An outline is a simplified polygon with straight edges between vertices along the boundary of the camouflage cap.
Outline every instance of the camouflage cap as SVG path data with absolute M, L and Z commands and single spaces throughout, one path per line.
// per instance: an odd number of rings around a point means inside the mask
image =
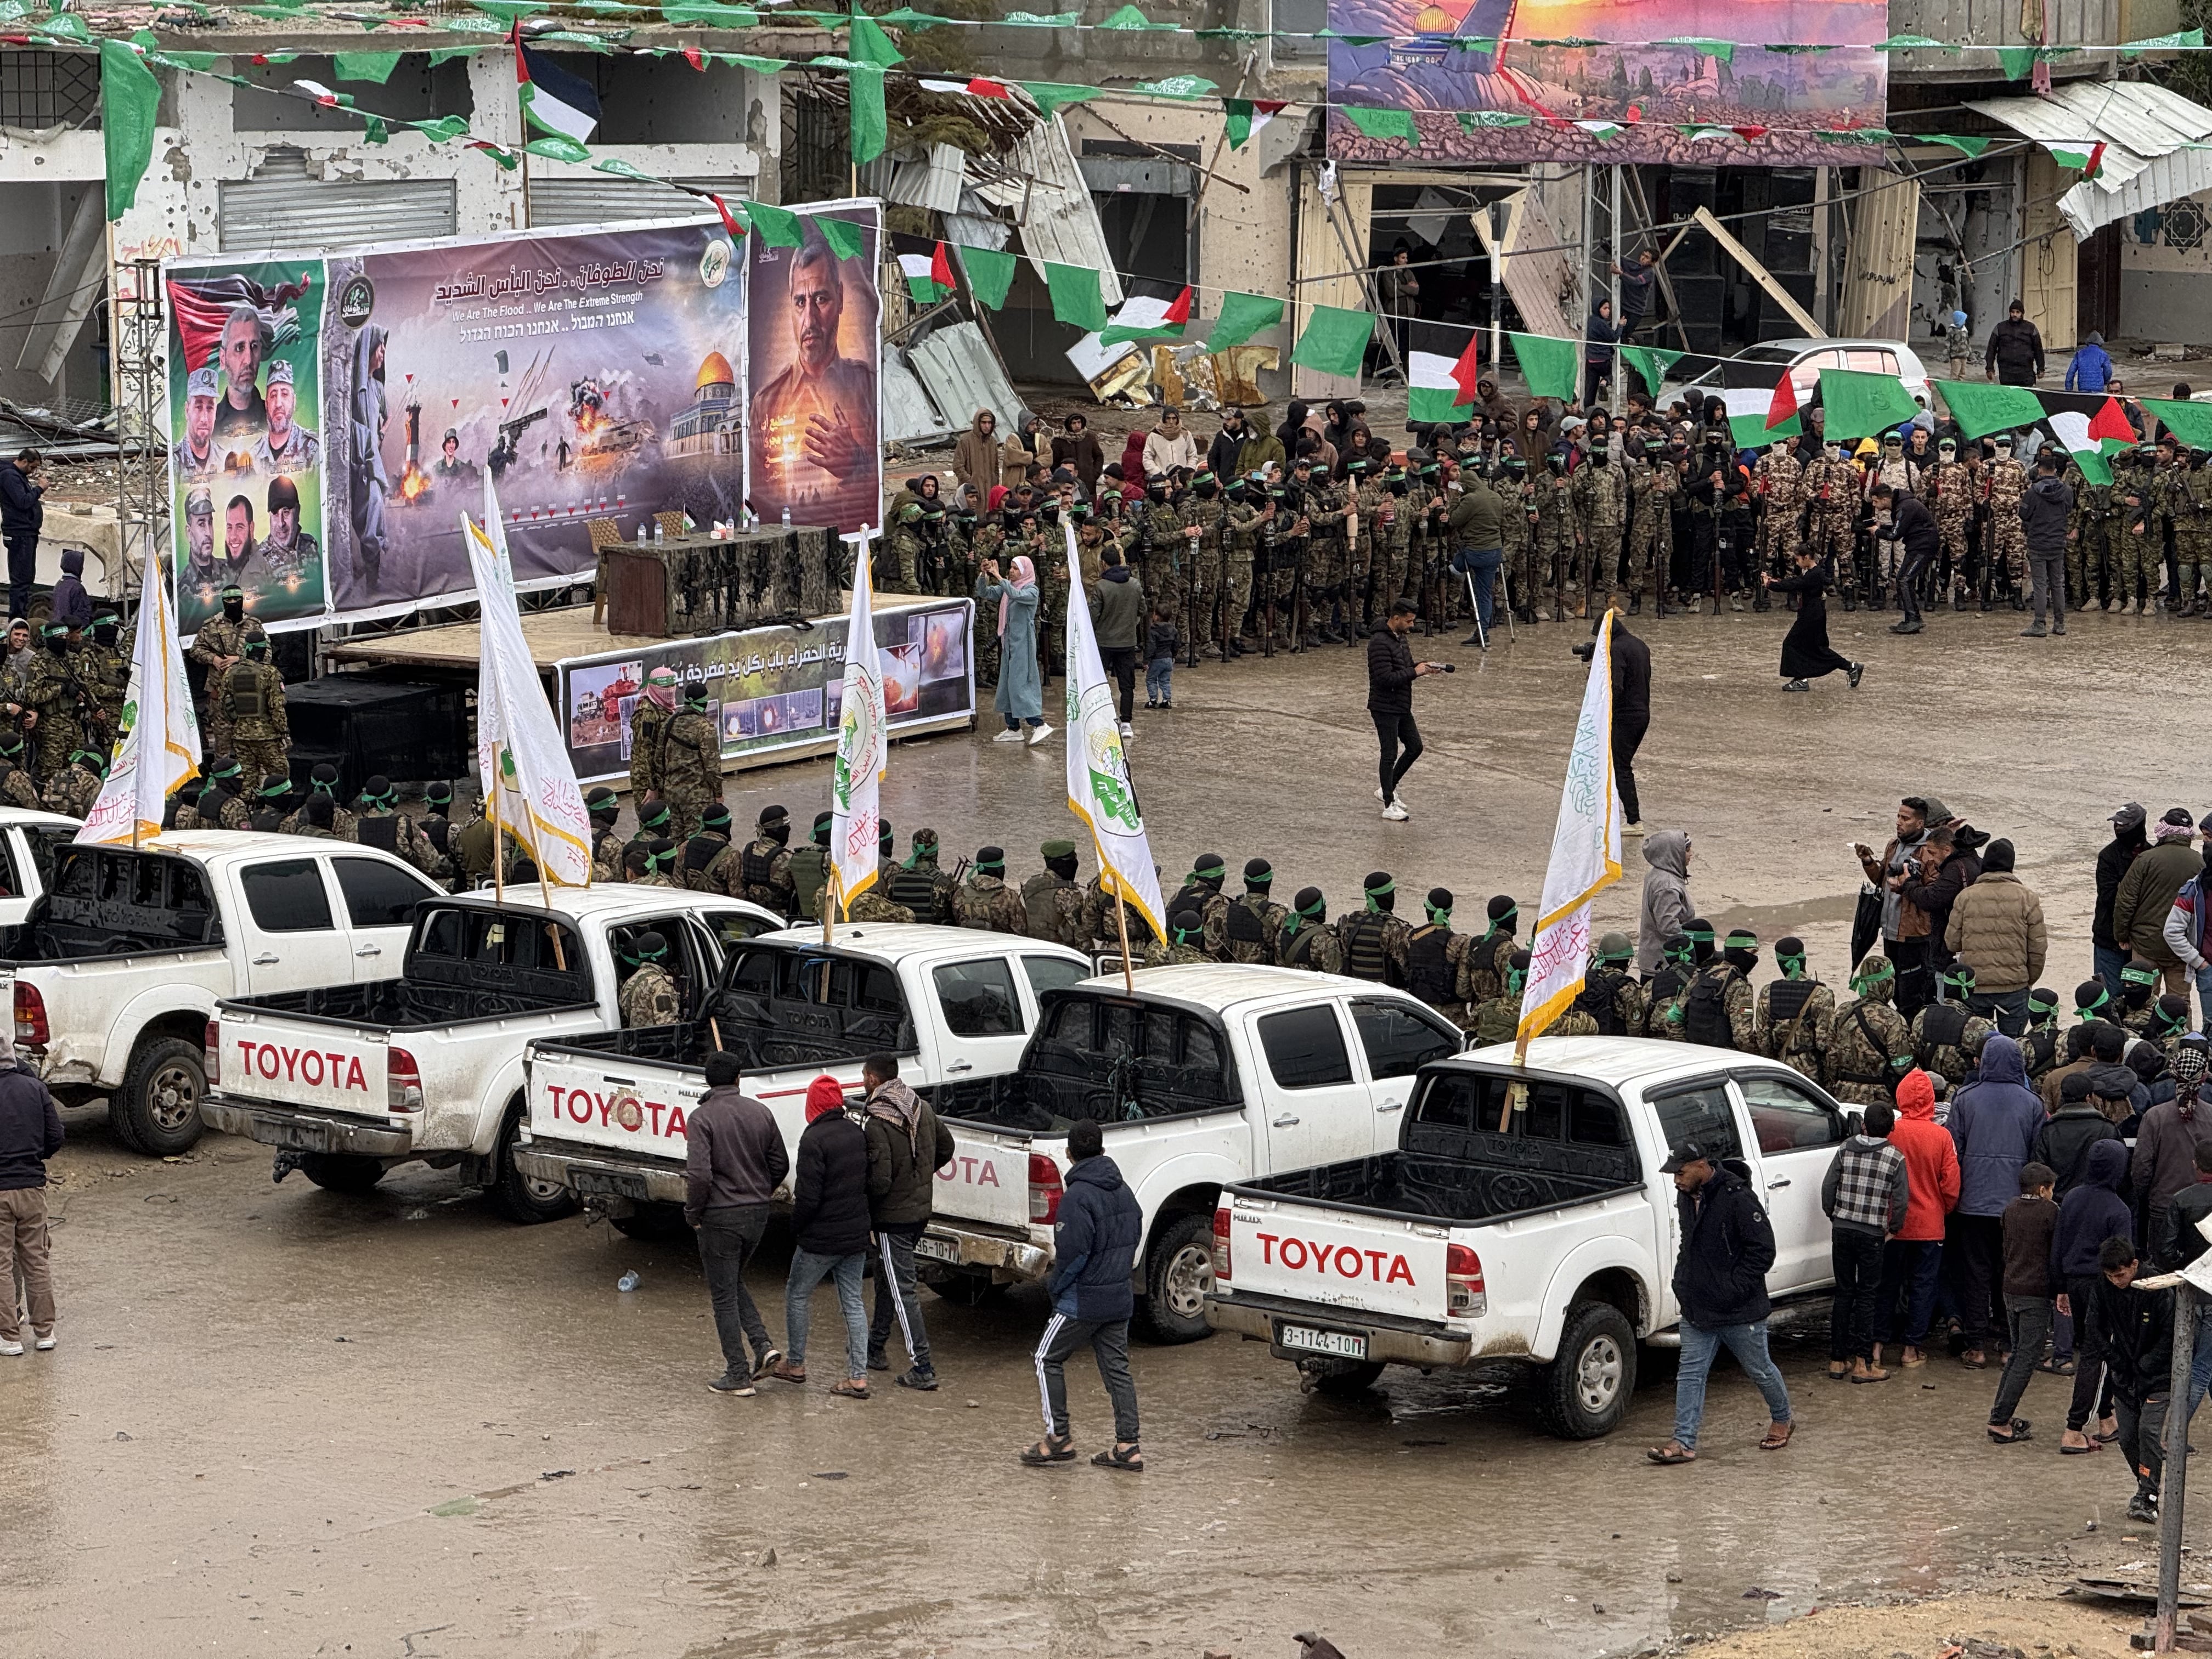
M 294 383 L 295 371 L 290 360 L 280 357 L 271 360 L 266 366 L 266 385 L 272 386 L 279 384 L 290 385 Z
M 187 399 L 204 398 L 211 401 L 220 397 L 220 378 L 216 370 L 210 366 L 191 371 L 187 380 Z

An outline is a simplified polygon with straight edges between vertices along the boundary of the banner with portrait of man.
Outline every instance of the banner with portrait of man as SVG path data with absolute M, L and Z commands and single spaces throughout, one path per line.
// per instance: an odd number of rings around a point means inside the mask
M 166 275 L 170 314 L 170 470 L 179 630 L 186 636 L 222 609 L 223 590 L 234 585 L 243 590 L 246 609 L 271 630 L 315 625 L 326 609 L 318 338 L 323 299 L 323 264 L 319 258 L 172 265 Z
M 801 240 L 798 247 L 770 246 L 758 232 L 749 238 L 750 266 L 748 372 L 749 495 L 755 512 L 765 521 L 831 526 L 846 534 L 882 522 L 879 300 L 876 274 L 880 238 L 880 204 L 869 200 L 815 204 L 797 210 Z

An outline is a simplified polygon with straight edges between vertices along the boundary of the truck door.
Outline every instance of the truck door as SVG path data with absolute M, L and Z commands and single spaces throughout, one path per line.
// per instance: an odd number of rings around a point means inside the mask
M 1370 1150 L 1380 1153 L 1398 1147 L 1402 1113 L 1420 1066 L 1460 1052 L 1462 1034 L 1442 1018 L 1395 999 L 1362 997 L 1351 1000 L 1350 1009 L 1361 1044 L 1372 1106 Z
M 1656 1201 L 1662 1211 L 1661 1286 L 1669 1286 L 1681 1243 L 1679 1206 L 1675 1201 L 1671 1178 L 1658 1170 L 1671 1152 L 1693 1141 L 1715 1158 L 1742 1158 L 1745 1142 L 1740 1126 L 1739 1110 L 1723 1075 L 1660 1085 L 1646 1099 L 1656 1117 L 1660 1139 L 1649 1166 L 1649 1179 Z M 1666 1314 L 1654 1321 L 1655 1329 L 1671 1326 L 1680 1317 L 1670 1288 L 1662 1288 Z M 1752 1167 L 1755 1191 L 1759 1176 L 1756 1165 Z
M 1003 954 L 981 956 L 936 965 L 929 970 L 930 993 L 938 1004 L 939 1060 L 943 1082 L 957 1085 L 964 1079 L 1005 1073 L 1015 1069 L 1027 1039 L 1029 1024 L 1010 957 Z
M 1258 1015 L 1249 1026 L 1266 1078 L 1245 1079 L 1245 1110 L 1261 1121 L 1255 1126 L 1265 1138 L 1267 1173 L 1281 1174 L 1365 1157 L 1375 1146 L 1375 1109 L 1367 1086 L 1356 1074 L 1350 1050 L 1355 1035 L 1346 1029 L 1346 1012 L 1332 999 Z
M 1772 1072 L 1745 1070 L 1733 1075 L 1743 1101 L 1760 1170 L 1759 1185 L 1776 1235 L 1777 1261 L 1769 1277 L 1770 1288 L 1778 1292 L 1799 1291 L 1830 1282 L 1832 1279 L 1832 1226 L 1820 1205 L 1821 1189 L 1826 1173 L 1848 1130 L 1841 1110 L 1808 1083 Z
M 296 858 L 275 858 L 241 867 L 238 878 L 243 898 L 241 914 L 228 919 L 236 929 L 236 949 L 243 958 L 247 994 L 349 983 L 355 980 L 352 933 L 337 920 L 342 897 L 333 893 L 321 860 L 312 855 Z
M 343 899 L 351 937 L 352 978 L 357 983 L 400 977 L 416 906 L 427 898 L 443 896 L 439 889 L 416 872 L 381 860 L 356 854 L 333 857 L 330 862 Z

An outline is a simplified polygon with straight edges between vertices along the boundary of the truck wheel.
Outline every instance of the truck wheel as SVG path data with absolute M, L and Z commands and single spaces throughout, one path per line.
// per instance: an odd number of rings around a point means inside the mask
M 120 1090 L 110 1100 L 110 1111 L 119 1138 L 143 1154 L 161 1157 L 179 1155 L 191 1148 L 204 1132 L 198 1109 L 206 1091 L 203 1047 L 178 1037 L 155 1037 L 143 1042 L 133 1054 Z
M 659 1243 L 690 1242 L 694 1233 L 678 1206 L 648 1202 L 630 1215 L 608 1218 L 609 1224 L 622 1236 L 639 1242 Z
M 320 1153 L 303 1154 L 299 1165 L 301 1174 L 323 1190 L 349 1194 L 363 1194 L 374 1190 L 386 1171 L 383 1164 L 376 1158 L 362 1156 Z
M 1384 1370 L 1383 1363 L 1329 1359 L 1304 1361 L 1300 1368 L 1310 1380 L 1314 1391 L 1333 1398 L 1354 1398 L 1371 1389 Z
M 1610 1304 L 1591 1302 L 1571 1310 L 1554 1361 L 1543 1370 L 1539 1409 L 1547 1431 L 1560 1437 L 1574 1440 L 1597 1438 L 1611 1432 L 1625 1414 L 1636 1386 L 1638 1351 L 1634 1330 L 1626 1316 Z
M 521 1122 L 520 1112 L 509 1114 L 495 1153 L 495 1172 L 489 1193 L 495 1206 L 507 1219 L 520 1224 L 535 1224 L 562 1218 L 575 1212 L 579 1206 L 575 1196 L 562 1183 L 526 1178 L 515 1167 L 513 1154 Z
M 1212 1218 L 1210 1214 L 1186 1215 L 1162 1226 L 1146 1260 L 1145 1322 L 1154 1339 L 1164 1343 L 1184 1343 L 1207 1336 L 1210 1329 L 1205 1318 L 1204 1297 L 1213 1284 Z
M 1008 1289 L 1006 1285 L 994 1280 L 987 1272 L 954 1271 L 925 1281 L 932 1291 L 941 1298 L 959 1306 L 979 1307 L 1003 1298 Z

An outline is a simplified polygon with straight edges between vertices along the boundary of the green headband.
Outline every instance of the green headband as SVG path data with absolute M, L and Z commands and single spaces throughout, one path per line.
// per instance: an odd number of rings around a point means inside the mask
M 1714 944 L 1716 936 L 1712 929 L 1706 927 L 1686 930 L 1685 936 L 1692 944 Z
M 2159 976 L 2158 969 L 2151 967 L 2139 964 L 2130 964 L 2122 969 L 2122 977 L 2127 983 L 2136 985 L 2147 985 L 2157 982 Z
M 1525 988 L 1528 969 L 1509 968 L 1505 978 L 1505 988 L 1508 994 L 1517 994 Z
M 650 951 L 643 951 L 634 945 L 623 951 L 625 959 L 634 963 L 661 960 L 666 954 L 665 946 Z
M 1487 939 L 1494 936 L 1500 928 L 1517 917 L 1518 911 L 1517 903 L 1510 904 L 1508 909 L 1501 915 L 1492 920 L 1483 937 Z
M 1387 896 L 1395 892 L 1395 880 L 1386 879 L 1382 884 L 1364 888 L 1367 910 L 1371 913 L 1379 913 L 1382 908 L 1376 901 L 1381 896 Z
M 1807 959 L 1805 952 L 1790 954 L 1778 954 L 1776 959 L 1778 965 L 1786 976 L 1794 977 L 1798 970 L 1802 969 Z
M 1939 972 L 1938 978 L 1943 982 L 1966 989 L 1971 989 L 1976 982 L 1976 975 L 1971 966 L 1961 963 Z
M 1747 930 L 1733 930 L 1727 935 L 1723 943 L 1725 949 L 1756 951 L 1759 947 L 1755 934 Z
M 2077 1018 L 2086 1021 L 2097 1017 L 2097 1011 L 2107 1006 L 2110 1000 L 2109 992 L 2100 985 L 2096 997 L 2088 1003 L 2078 1006 L 2075 1011 Z
M 1874 970 L 1854 975 L 1850 981 L 1850 988 L 1856 994 L 1887 982 L 1894 978 L 1894 969 L 1893 964 L 1884 959 Z
M 657 854 L 648 849 L 646 857 L 646 862 L 648 872 L 657 872 L 666 867 L 674 860 L 675 853 L 672 848 L 666 854 Z
M 670 818 L 671 809 L 665 802 L 657 802 L 641 814 L 639 821 L 641 828 L 666 823 Z
M 396 800 L 396 790 L 388 788 L 380 793 L 374 793 L 364 790 L 361 797 L 363 803 L 372 806 L 388 806 Z
M 1172 926 L 1170 931 L 1173 936 L 1174 943 L 1179 945 L 1188 945 L 1194 939 L 1203 939 L 1203 925 L 1196 931 Z
M 978 860 L 973 867 L 980 873 L 993 873 L 1002 872 L 1005 867 L 1004 859 L 988 862 Z
M 271 800 L 283 799 L 290 794 L 292 787 L 289 780 L 281 780 L 274 785 L 265 784 L 257 792 L 260 799 Z
M 1449 925 L 1451 912 L 1449 908 L 1439 907 L 1424 899 L 1425 910 L 1432 924 L 1441 927 Z

